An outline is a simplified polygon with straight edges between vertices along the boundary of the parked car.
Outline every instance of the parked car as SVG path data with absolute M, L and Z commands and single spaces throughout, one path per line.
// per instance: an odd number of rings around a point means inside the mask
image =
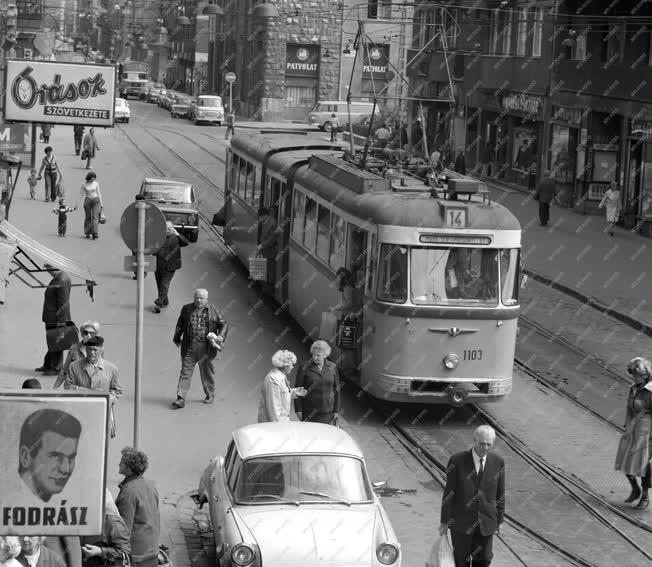
M 218 561 L 221 567 L 241 567 L 258 566 L 273 567 L 329 565 L 346 567 L 401 566 L 400 545 L 387 515 L 369 480 L 362 452 L 356 442 L 344 430 L 329 425 L 299 422 L 251 424 L 234 431 L 224 456 L 216 457 L 205 470 L 200 481 L 198 495 L 200 505 L 208 503 Z
M 191 107 L 189 117 L 196 125 L 203 122 L 216 123 L 219 127 L 224 119 L 224 110 L 221 97 L 213 95 L 202 95 L 195 99 Z
M 164 96 L 159 98 L 159 100 L 157 103 L 159 106 L 167 110 L 170 110 L 172 104 L 181 93 L 174 91 L 168 90 Z
M 129 123 L 130 119 L 130 108 L 128 103 L 126 99 L 120 98 L 116 98 L 115 103 L 114 112 L 115 122 L 122 122 Z
M 146 92 L 145 100 L 149 103 L 157 103 L 160 97 L 164 96 L 166 92 L 166 89 L 164 85 L 160 83 L 154 83 Z
M 308 123 L 316 126 L 320 129 L 325 131 L 330 132 L 331 126 L 332 114 L 336 114 L 341 126 L 349 123 L 349 115 L 347 101 L 320 101 L 309 114 Z M 373 103 L 367 102 L 351 102 L 351 123 L 355 124 L 371 116 L 373 109 Z
M 189 115 L 193 100 L 190 96 L 176 96 L 174 100 L 171 105 L 170 112 L 172 118 L 182 117 L 186 117 Z
M 155 203 L 163 213 L 167 221 L 171 221 L 175 228 L 191 242 L 196 242 L 198 238 L 199 224 L 199 211 L 192 185 L 186 182 L 166 179 L 145 178 L 141 185 L 140 193 L 146 200 Z

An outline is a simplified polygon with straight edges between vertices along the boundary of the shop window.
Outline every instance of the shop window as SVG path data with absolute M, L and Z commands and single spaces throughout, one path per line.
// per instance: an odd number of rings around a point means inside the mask
M 294 192 L 293 215 L 292 235 L 298 242 L 303 243 L 303 232 L 305 213 L 305 195 L 297 191 Z
M 394 303 L 404 303 L 407 298 L 408 247 L 391 244 L 383 244 L 381 248 L 379 263 L 379 276 L 377 294 L 378 299 L 382 301 Z
M 345 265 L 346 237 L 346 225 L 344 220 L 333 212 L 331 218 L 330 251 L 329 264 L 334 271 Z
M 537 154 L 537 146 L 536 127 L 518 127 L 514 129 L 512 166 L 515 170 L 519 170 L 523 173 L 529 173 L 530 168 L 536 164 Z
M 314 108 L 317 101 L 317 86 L 292 86 L 286 85 L 286 97 L 285 106 L 289 108 Z
M 552 139 L 550 151 L 551 155 L 551 159 L 550 168 L 554 179 L 561 183 L 572 183 L 575 166 L 575 152 L 576 130 L 562 125 L 552 124 Z
M 312 253 L 314 253 L 315 249 L 317 230 L 317 203 L 313 200 L 306 197 L 305 208 L 303 240 L 303 245 Z
M 319 204 L 318 211 L 317 234 L 316 253 L 317 257 L 325 262 L 329 262 L 330 232 L 330 210 Z

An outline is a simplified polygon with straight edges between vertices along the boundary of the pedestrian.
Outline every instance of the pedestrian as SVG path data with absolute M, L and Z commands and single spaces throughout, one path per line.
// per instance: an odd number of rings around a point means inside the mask
M 73 126 L 74 134 L 74 143 L 76 156 L 80 156 L 82 144 L 85 128 L 85 126 L 80 124 L 76 124 Z
M 97 140 L 95 136 L 95 130 L 92 126 L 84 137 L 83 142 L 83 151 L 81 157 L 82 160 L 86 160 L 86 169 L 88 170 L 92 169 L 91 163 L 93 158 L 95 158 L 96 152 L 100 150 Z
M 458 152 L 454 164 L 454 171 L 462 175 L 466 175 L 466 168 L 464 150 L 463 148 L 458 148 Z
M 37 172 L 37 170 L 33 168 L 31 171 L 30 176 L 28 176 L 27 181 L 29 188 L 30 198 L 35 200 L 36 196 L 36 189 L 38 182 L 39 178 Z
M 266 282 L 268 286 L 273 287 L 276 281 L 276 259 L 278 252 L 278 242 L 282 231 L 278 226 L 276 219 L 276 215 L 271 213 L 270 209 L 266 207 L 259 208 L 260 239 L 260 243 L 257 247 L 257 250 L 263 258 L 267 259 Z
M 21 552 L 17 558 L 18 562 L 24 567 L 67 567 L 62 557 L 57 553 L 47 548 L 44 544 L 45 538 L 41 536 L 20 536 Z
M 446 484 L 442 498 L 441 519 L 439 534 L 443 537 L 450 528 L 456 567 L 489 567 L 493 557 L 492 546 L 493 534 L 499 534 L 504 517 L 505 501 L 505 482 L 504 461 L 501 457 L 490 452 L 496 437 L 494 429 L 488 425 L 481 425 L 474 431 L 474 445 L 472 449 L 454 454 L 449 460 L 446 470 Z
M 130 542 L 131 534 L 119 512 L 111 492 L 106 488 L 105 495 L 105 511 L 102 534 L 97 536 L 86 536 L 81 538 L 84 567 L 123 567 L 130 565 L 130 558 L 131 546 Z
M 45 201 L 55 201 L 57 192 L 57 180 L 63 176 L 53 153 L 53 147 L 47 146 L 44 151 L 45 153 L 42 163 L 37 176 L 37 180 L 41 180 L 43 172 L 45 175 Z
M 208 303 L 208 291 L 204 289 L 197 289 L 194 293 L 194 301 L 182 307 L 176 326 L 173 341 L 180 350 L 181 360 L 181 368 L 179 377 L 176 401 L 172 405 L 172 409 L 180 409 L 185 407 L 185 399 L 190 387 L 195 365 L 199 366 L 201 380 L 205 395 L 204 403 L 210 404 L 214 403 L 215 387 L 215 374 L 214 361 L 228 335 L 228 324 L 220 312 L 212 305 Z M 207 336 L 212 332 L 217 337 L 211 342 Z
M 484 177 L 491 176 L 492 172 L 492 166 L 493 150 L 489 144 L 485 144 L 482 153 L 481 161 L 482 165 L 481 170 L 481 176 Z
M 649 497 L 648 492 L 652 485 L 652 475 L 650 461 L 652 454 L 650 439 L 652 435 L 652 367 L 650 361 L 640 357 L 636 357 L 629 362 L 627 368 L 628 373 L 633 377 L 634 383 L 630 388 L 627 401 L 625 429 L 618 446 L 615 462 L 615 470 L 625 473 L 631 486 L 631 492 L 625 502 L 631 503 L 640 498 L 639 502 L 633 507 L 638 510 L 645 510 L 649 504 Z M 641 487 L 638 483 L 637 477 L 641 477 Z
M 84 233 L 86 238 L 99 239 L 99 221 L 103 206 L 102 196 L 96 173 L 94 172 L 88 172 L 85 178 L 85 182 L 81 186 L 79 203 L 74 207 L 77 208 L 83 203 L 85 213 L 84 226 Z
M 81 342 L 72 345 L 62 366 L 58 376 L 52 388 L 57 389 L 64 384 L 70 365 L 77 360 L 81 360 L 86 358 L 86 348 L 85 346 L 89 339 L 98 335 L 100 331 L 100 324 L 96 321 L 86 321 L 79 326 Z
M 384 149 L 387 145 L 391 134 L 388 128 L 384 125 L 383 125 L 377 129 L 374 134 L 377 146 Z
M 287 379 L 297 362 L 297 358 L 292 352 L 285 350 L 279 350 L 273 356 L 271 361 L 273 367 L 264 378 L 259 404 L 258 417 L 258 423 L 269 422 L 290 422 L 290 416 L 291 402 L 293 398 L 306 396 L 307 391 L 304 387 L 291 388 Z
M 67 207 L 65 203 L 65 199 L 61 198 L 59 201 L 59 205 L 57 208 L 53 209 L 53 213 L 58 214 L 58 235 L 61 237 L 65 237 L 67 229 L 67 217 L 69 213 L 75 211 L 77 208 L 71 208 Z
M 171 222 L 167 220 L 166 225 L 166 238 L 162 246 L 156 254 L 156 264 L 155 277 L 158 293 L 158 298 L 154 301 L 156 313 L 160 313 L 161 309 L 169 305 L 168 291 L 175 272 L 182 267 L 181 248 L 186 246 L 190 243 L 183 236 L 178 233 Z
M 609 187 L 609 188 L 605 193 L 599 205 L 599 208 L 605 208 L 607 227 L 609 235 L 613 237 L 614 235 L 614 226 L 619 220 L 621 209 L 621 193 L 616 183 L 612 182 Z
M 98 335 L 88 338 L 84 345 L 85 351 L 85 357 L 71 363 L 68 369 L 63 388 L 67 390 L 96 391 L 101 391 L 109 393 L 110 401 L 110 436 L 115 438 L 116 428 L 114 409 L 114 405 L 121 396 L 123 392 L 120 382 L 118 368 L 112 363 L 103 358 L 104 348 L 104 338 Z
M 545 170 L 542 178 L 537 187 L 534 197 L 539 203 L 539 217 L 541 226 L 547 226 L 550 218 L 550 206 L 552 201 L 556 199 L 556 195 L 557 193 L 555 181 L 551 178 L 551 174 L 549 170 Z
M 421 118 L 417 118 L 412 127 L 411 132 L 411 146 L 413 147 L 414 151 L 418 153 L 423 144 L 423 131 L 421 122 Z
M 119 473 L 125 477 L 119 486 L 119 493 L 115 502 L 120 515 L 123 519 L 130 535 L 131 563 L 132 567 L 158 567 L 158 560 L 160 529 L 159 496 L 157 490 L 151 481 L 143 477 L 148 467 L 148 458 L 144 453 L 131 447 L 125 447 L 122 451 L 122 456 L 119 466 Z
M 301 421 L 313 422 L 336 425 L 340 411 L 340 377 L 337 365 L 328 359 L 331 353 L 331 348 L 325 340 L 317 340 L 312 344 L 310 349 L 311 359 L 300 366 L 294 386 L 305 388 L 307 392 L 305 397 L 297 397 L 294 402 L 295 412 Z
M 26 379 L 22 384 L 21 388 L 24 389 L 42 389 L 42 386 L 39 380 L 31 378 L 32 379 Z
M 225 135 L 225 139 L 229 140 L 233 134 L 234 136 L 235 128 L 235 113 L 230 109 L 226 116 L 225 121 L 226 128 Z
M 22 567 L 17 558 L 21 552 L 20 539 L 16 536 L 0 536 L 0 567 Z
M 61 327 L 65 327 L 67 322 L 71 320 L 70 305 L 71 279 L 67 273 L 47 263 L 43 265 L 52 277 L 45 291 L 42 315 L 42 320 L 45 325 L 47 337 L 47 331 Z M 51 351 L 48 347 L 42 366 L 34 369 L 46 375 L 57 375 L 61 367 L 64 350 L 54 344 Z
M 338 142 L 338 134 L 340 126 L 339 119 L 335 113 L 332 113 L 331 118 L 331 128 L 330 132 L 331 136 L 331 142 Z
M 41 123 L 42 138 L 43 142 L 47 144 L 49 143 L 50 135 L 51 135 L 52 125 L 48 123 L 43 123 L 42 125 Z

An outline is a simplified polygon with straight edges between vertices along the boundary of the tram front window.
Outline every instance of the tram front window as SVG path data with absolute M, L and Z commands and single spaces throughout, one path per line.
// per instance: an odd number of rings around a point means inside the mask
M 498 249 L 452 248 L 415 248 L 411 248 L 411 295 L 413 303 L 419 305 L 463 306 L 478 306 L 489 307 L 498 305 Z
M 394 303 L 404 303 L 407 299 L 407 283 L 408 251 L 408 247 L 391 244 L 382 244 L 378 266 L 379 274 L 377 295 L 379 300 Z

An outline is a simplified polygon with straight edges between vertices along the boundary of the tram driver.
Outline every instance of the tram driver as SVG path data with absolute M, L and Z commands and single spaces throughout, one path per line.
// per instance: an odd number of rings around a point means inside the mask
M 445 271 L 445 283 L 446 295 L 448 299 L 465 299 L 488 300 L 497 299 L 497 253 L 493 250 L 481 250 L 479 273 L 471 270 L 474 250 L 466 248 L 455 248 L 450 251 Z

